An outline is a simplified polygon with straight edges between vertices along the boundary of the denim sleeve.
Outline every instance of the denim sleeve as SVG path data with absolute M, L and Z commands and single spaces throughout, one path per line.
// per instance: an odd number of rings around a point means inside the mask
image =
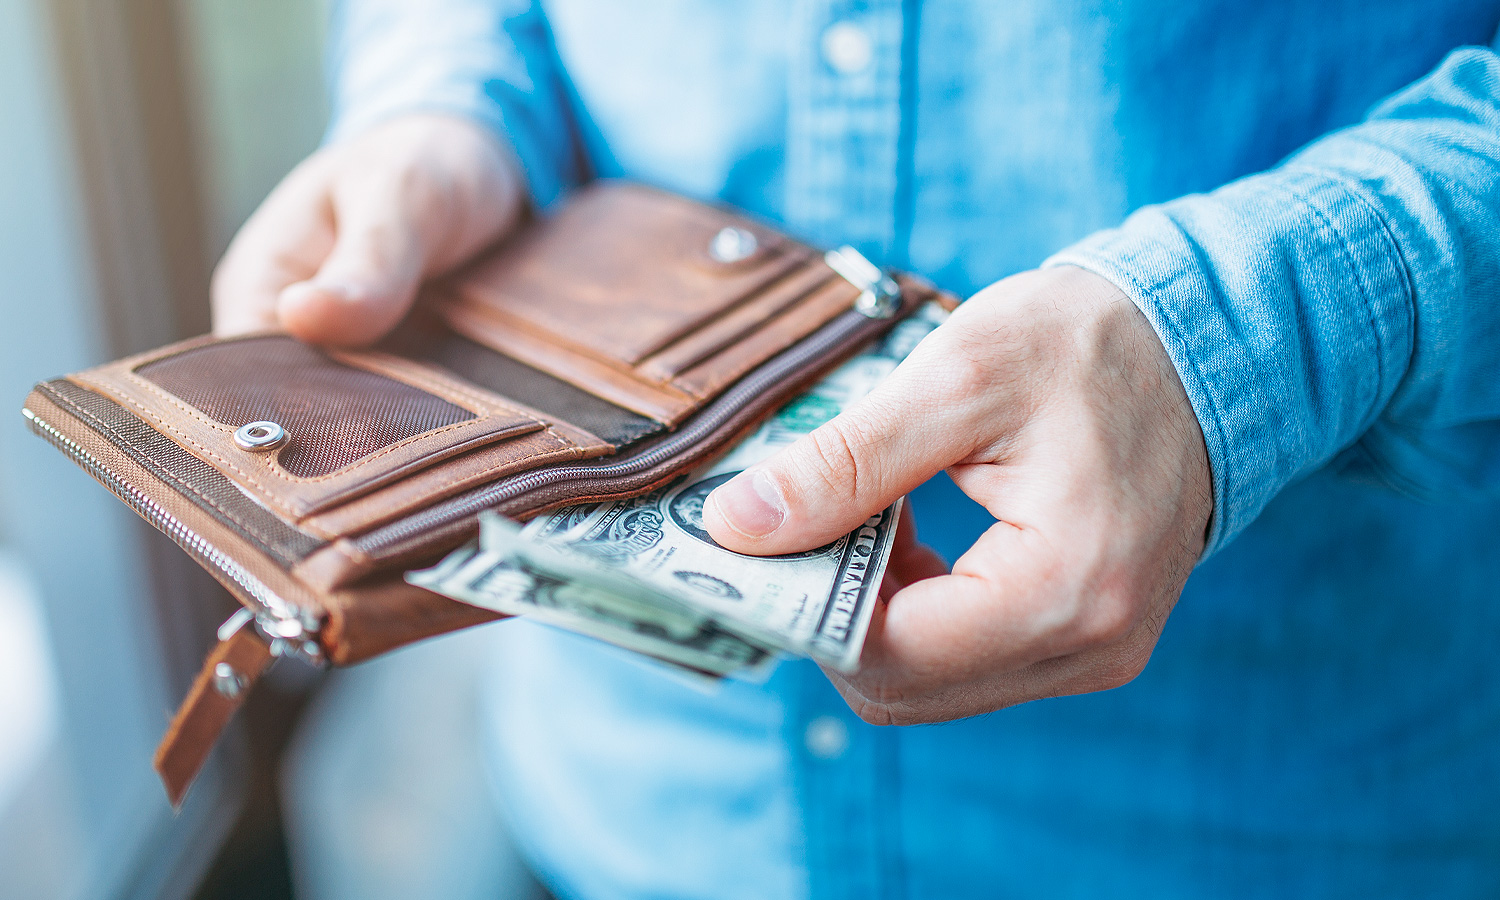
M 1215 509 L 1205 557 L 1233 538 L 1292 480 L 1329 463 L 1416 496 L 1434 499 L 1500 496 L 1500 59 L 1488 49 L 1466 48 L 1453 52 L 1428 76 L 1378 105 L 1364 121 L 1312 143 L 1276 168 L 1215 190 L 1135 212 L 1117 229 L 1100 232 L 1050 258 L 1048 264 L 1076 264 L 1111 280 L 1132 296 L 1159 335 L 1181 378 L 1203 431 L 1214 477 Z
M 380 120 L 405 112 L 444 112 L 472 118 L 495 130 L 514 150 L 526 174 L 534 201 L 543 206 L 580 178 L 582 165 L 566 101 L 567 93 L 545 18 L 536 4 L 527 0 L 341 0 L 334 11 L 329 52 L 333 108 L 330 141 L 360 131 Z

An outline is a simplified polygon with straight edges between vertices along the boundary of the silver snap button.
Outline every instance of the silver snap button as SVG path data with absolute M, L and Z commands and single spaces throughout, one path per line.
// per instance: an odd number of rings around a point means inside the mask
M 850 740 L 849 728 L 843 721 L 835 717 L 824 715 L 812 719 L 807 725 L 804 732 L 804 744 L 811 755 L 821 760 L 830 761 L 840 758 L 847 750 Z
M 221 662 L 215 665 L 213 680 L 213 685 L 216 692 L 227 699 L 233 700 L 239 697 L 247 685 L 246 679 L 242 676 L 228 663 Z
M 847 76 L 858 74 L 868 68 L 873 58 L 873 43 L 870 35 L 866 29 L 851 22 L 844 21 L 833 24 L 824 31 L 821 37 L 821 49 L 824 60 L 835 72 Z
M 709 249 L 710 256 L 717 262 L 728 264 L 742 261 L 754 255 L 758 249 L 758 240 L 754 234 L 744 229 L 732 226 L 721 229 L 711 241 Z
M 237 445 L 244 450 L 262 452 L 278 448 L 286 441 L 287 433 L 279 424 L 269 421 L 255 421 L 242 426 L 234 432 L 234 439 Z

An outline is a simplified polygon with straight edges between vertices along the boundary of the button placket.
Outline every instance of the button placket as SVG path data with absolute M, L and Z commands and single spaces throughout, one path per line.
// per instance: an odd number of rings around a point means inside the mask
M 786 677 L 795 678 L 796 688 L 788 691 L 784 734 L 790 749 L 797 795 L 802 814 L 808 869 L 813 896 L 835 900 L 889 896 L 899 891 L 900 841 L 892 837 L 899 833 L 899 808 L 894 745 L 899 736 L 895 730 L 874 728 L 859 721 L 818 667 L 806 662 L 787 665 Z
M 869 32 L 858 24 L 850 21 L 841 21 L 833 24 L 823 31 L 820 43 L 823 60 L 840 75 L 850 76 L 863 72 L 871 63 L 874 50 Z
M 836 761 L 842 757 L 849 747 L 850 737 L 849 727 L 839 718 L 829 715 L 821 715 L 810 720 L 804 730 L 803 740 L 806 750 L 815 758 L 829 762 Z
M 850 2 L 800 5 L 788 76 L 788 116 L 785 215 L 792 227 L 829 247 L 848 243 L 879 262 L 894 252 L 900 156 L 903 18 L 901 3 L 884 0 L 873 3 Z

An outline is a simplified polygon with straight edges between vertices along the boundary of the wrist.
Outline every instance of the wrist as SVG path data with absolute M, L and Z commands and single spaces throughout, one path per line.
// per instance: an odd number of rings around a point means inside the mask
M 953 317 L 959 323 L 975 318 L 969 330 L 1009 359 L 1014 370 L 1026 374 L 1009 402 L 1023 405 L 1022 417 L 1033 446 L 1051 447 L 1050 452 L 1091 456 L 1090 478 L 1115 482 L 1129 493 L 1137 485 L 1152 484 L 1149 495 L 1124 499 L 1133 506 L 1155 506 L 1184 524 L 1184 531 L 1204 541 L 1214 510 L 1211 472 L 1202 430 L 1170 355 L 1150 322 L 1126 292 L 1107 278 L 1075 265 L 1057 265 L 1016 275 L 985 289 Z
M 1078 323 L 1072 348 L 1075 377 L 1088 384 L 1097 412 L 1109 422 L 1109 433 L 1138 455 L 1123 462 L 1125 473 L 1146 464 L 1160 466 L 1167 475 L 1157 496 L 1145 499 L 1163 506 L 1177 505 L 1179 514 L 1202 547 L 1206 545 L 1213 520 L 1214 506 L 1213 478 L 1203 430 L 1173 360 L 1152 322 L 1123 289 L 1112 281 L 1088 269 L 1067 264 L 1053 266 L 1043 271 L 1055 272 L 1064 308 L 1071 311 Z

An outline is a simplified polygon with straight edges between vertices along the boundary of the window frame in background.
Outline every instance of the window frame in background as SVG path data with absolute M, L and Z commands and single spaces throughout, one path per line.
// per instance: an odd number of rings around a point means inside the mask
M 7 890 L 38 897 L 189 897 L 237 816 L 243 789 L 244 734 L 232 730 L 178 816 L 170 810 L 149 763 L 156 742 L 212 641 L 213 628 L 234 602 L 180 551 L 23 426 L 17 408 L 31 382 L 207 330 L 207 278 L 215 251 L 207 226 L 177 9 L 170 0 L 0 0 L 0 115 L 8 125 L 0 146 L 0 169 L 12 174 L 0 184 L 0 264 L 6 321 L 0 376 L 14 410 L 11 426 L 0 430 L 0 504 L 7 541 L 25 562 L 43 598 L 60 701 L 53 744 L 0 815 L 0 866 Z

